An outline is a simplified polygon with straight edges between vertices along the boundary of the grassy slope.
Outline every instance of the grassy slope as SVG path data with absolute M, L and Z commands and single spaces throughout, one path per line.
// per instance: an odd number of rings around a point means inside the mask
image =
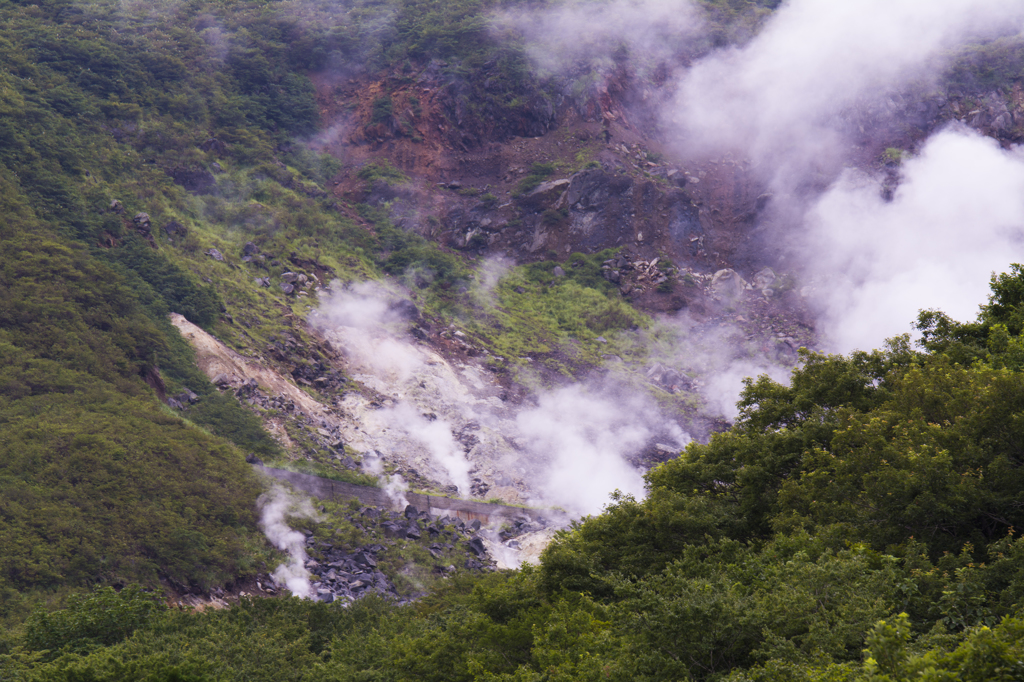
M 2 3 L 0 111 L 0 201 L 5 219 L 1 232 L 3 387 L 0 396 L 2 502 L 4 553 L 0 583 L 6 610 L 15 609 L 26 589 L 136 580 L 152 583 L 158 575 L 203 587 L 252 571 L 256 482 L 242 462 L 243 450 L 272 455 L 277 447 L 233 399 L 220 396 L 195 367 L 190 351 L 165 320 L 168 312 L 179 311 L 244 352 L 258 351 L 275 335 L 305 336 L 290 320 L 309 304 L 276 288 L 280 273 L 303 268 L 346 280 L 426 268 L 434 272 L 433 311 L 443 316 L 469 271 L 466 263 L 378 220 L 372 231 L 335 212 L 321 189 L 334 163 L 283 143 L 316 127 L 316 113 L 305 69 L 331 39 L 299 20 L 289 5 L 191 3 L 127 8 L 116 2 L 55 2 L 32 5 Z M 186 421 L 160 405 L 146 381 L 171 395 L 187 387 L 201 397 Z M 172 180 L 184 173 L 204 173 L 216 162 L 221 168 L 212 194 L 191 194 Z M 564 316 L 542 321 L 543 335 L 556 336 L 574 322 Z M 240 249 L 251 240 L 267 258 L 243 264 Z M 252 282 L 263 275 L 276 283 L 268 290 Z M 149 214 L 149 230 L 132 220 L 139 213 Z M 222 262 L 204 255 L 213 247 L 225 254 Z M 406 44 L 430 25 L 410 28 Z

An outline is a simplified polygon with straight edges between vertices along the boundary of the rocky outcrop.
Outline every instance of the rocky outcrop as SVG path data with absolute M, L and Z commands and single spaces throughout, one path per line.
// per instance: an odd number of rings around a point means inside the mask
M 591 253 L 606 248 L 630 245 L 666 253 L 677 259 L 694 259 L 702 255 L 704 230 L 696 207 L 687 193 L 676 186 L 617 171 L 612 167 L 599 167 L 582 171 L 565 180 L 545 182 L 520 200 L 520 204 L 528 214 L 522 217 L 522 224 L 532 226 L 532 235 L 527 243 L 529 253 L 552 251 L 559 254 L 577 252 Z M 551 210 L 561 210 L 563 219 L 551 214 Z M 518 238 L 514 235 L 508 235 L 510 242 Z
M 207 168 L 195 167 L 178 167 L 171 170 L 169 174 L 174 182 L 193 194 L 200 195 L 213 194 L 217 189 L 216 178 Z
M 723 269 L 716 272 L 713 277 L 711 284 L 711 291 L 715 299 L 727 303 L 733 303 L 742 297 L 747 288 L 747 284 L 739 274 L 734 269 Z
M 570 179 L 557 179 L 543 182 L 520 198 L 520 203 L 524 209 L 536 211 L 559 208 L 561 204 L 561 198 L 570 185 Z

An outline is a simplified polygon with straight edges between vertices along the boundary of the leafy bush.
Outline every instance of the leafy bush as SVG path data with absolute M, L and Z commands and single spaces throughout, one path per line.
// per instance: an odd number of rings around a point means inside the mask
M 200 400 L 185 411 L 184 415 L 197 424 L 205 426 L 215 435 L 225 438 L 246 452 L 251 452 L 267 457 L 278 455 L 282 449 L 277 443 L 263 428 L 259 418 L 242 408 L 231 394 L 220 394 L 215 391 L 203 396 Z
M 376 99 L 372 104 L 371 111 L 371 116 L 370 120 L 371 124 L 385 123 L 390 120 L 393 112 L 393 104 L 390 96 L 385 96 Z
M 390 184 L 401 183 L 408 182 L 408 178 L 399 170 L 390 164 L 389 160 L 383 159 L 379 161 L 367 163 L 358 171 L 357 176 L 361 179 L 367 182 L 372 182 L 376 180 L 382 180 Z
M 166 608 L 156 594 L 143 592 L 138 585 L 132 584 L 117 592 L 111 587 L 96 588 L 90 593 L 75 593 L 68 597 L 66 608 L 51 612 L 39 609 L 26 622 L 24 638 L 25 644 L 30 650 L 49 651 L 51 658 L 62 652 L 81 653 L 120 642 L 144 626 L 155 616 Z

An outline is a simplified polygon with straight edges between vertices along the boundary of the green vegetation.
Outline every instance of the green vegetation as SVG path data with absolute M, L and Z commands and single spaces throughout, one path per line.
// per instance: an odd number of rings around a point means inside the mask
M 118 592 L 109 586 L 99 588 L 88 594 L 73 594 L 68 598 L 66 608 L 51 612 L 44 609 L 37 609 L 28 620 L 25 627 L 25 644 L 30 649 L 42 653 L 48 658 L 53 658 L 60 653 L 84 653 L 120 642 L 145 625 L 157 614 L 167 609 L 156 594 L 145 594 L 134 584 Z
M 529 369 L 528 358 L 539 361 L 550 370 L 568 376 L 600 364 L 602 354 L 616 354 L 624 359 L 640 360 L 645 350 L 634 330 L 648 324 L 647 318 L 621 299 L 616 288 L 602 276 L 601 263 L 616 254 L 612 249 L 593 254 L 572 253 L 564 262 L 544 261 L 517 267 L 506 272 L 492 287 L 481 277 L 462 300 L 448 308 L 448 315 L 459 323 L 474 340 L 494 355 Z M 556 267 L 562 268 L 564 276 L 554 275 Z
M 531 191 L 556 172 L 556 164 L 552 162 L 534 162 L 531 167 L 527 175 L 522 178 L 518 183 L 513 193 L 514 196 L 525 194 Z
M 312 475 L 327 479 L 350 483 L 362 486 L 379 487 L 379 480 L 375 477 L 360 471 L 333 468 L 317 462 L 311 462 L 303 460 L 296 460 L 284 462 L 268 462 L 267 465 L 288 470 Z
M 907 153 L 903 150 L 898 148 L 890 147 L 883 152 L 882 159 L 884 163 L 894 165 L 899 165 L 903 160 Z
M 555 87 L 531 74 L 517 38 L 491 32 L 484 17 L 498 3 L 485 0 L 355 2 L 341 19 L 334 2 L 149 4 L 54 1 L 0 5 L 0 370 L 0 678 L 16 680 L 231 679 L 492 680 L 866 680 L 1021 679 L 1024 635 L 1024 419 L 1024 269 L 995 277 L 992 297 L 975 322 L 959 323 L 934 310 L 921 315 L 922 350 L 899 338 L 883 350 L 846 357 L 807 355 L 788 388 L 763 377 L 748 383 L 737 425 L 650 473 L 646 500 L 618 497 L 606 511 L 562 533 L 536 568 L 478 576 L 436 573 L 428 542 L 398 541 L 380 556 L 404 594 L 434 591 L 407 607 L 370 597 L 347 609 L 291 599 L 243 600 L 230 610 L 197 612 L 163 610 L 149 591 L 161 583 L 200 591 L 265 572 L 274 557 L 254 526 L 260 483 L 243 460 L 247 452 L 282 460 L 280 449 L 249 412 L 208 383 L 166 315 L 178 312 L 241 351 L 262 350 L 283 337 L 313 347 L 295 320 L 311 303 L 314 287 L 287 295 L 279 286 L 283 272 L 300 272 L 320 283 L 393 274 L 419 292 L 417 302 L 429 320 L 460 326 L 475 345 L 514 364 L 529 356 L 556 373 L 573 374 L 612 354 L 629 361 L 644 358 L 635 333 L 649 325 L 600 274 L 608 252 L 513 268 L 492 283 L 463 258 L 393 226 L 379 208 L 356 207 L 369 230 L 336 206 L 322 187 L 340 165 L 291 141 L 316 130 L 318 111 L 308 73 L 329 64 L 356 64 L 387 75 L 388 88 L 406 87 L 431 60 L 440 62 L 451 111 L 467 111 L 478 134 L 544 106 Z M 1020 40 L 1008 39 L 963 50 L 946 79 L 950 92 L 989 93 L 1020 72 Z M 776 2 L 704 2 L 718 43 L 744 40 Z M 355 544 L 382 539 L 376 531 L 338 520 L 339 506 L 325 502 L 332 524 L 308 522 L 316 538 Z M 384 160 L 362 168 L 361 180 L 400 183 L 407 178 Z M 402 107 L 391 92 L 371 104 L 373 122 L 386 123 Z M 556 172 L 554 164 L 535 164 L 517 189 L 526 193 Z M 294 468 L 354 482 L 370 481 L 312 461 Z M 280 362 L 293 367 L 324 359 L 278 345 Z M 187 389 L 199 399 L 179 413 L 159 401 Z
M 1 669 L 13 679 L 118 679 L 130 671 L 223 679 L 564 680 L 804 680 L 1019 679 L 1024 648 L 1024 541 L 1014 529 L 1024 524 L 1024 422 L 1024 382 L 1019 363 L 1024 315 L 1024 267 L 993 279 L 993 296 L 975 323 L 956 323 L 936 312 L 922 315 L 927 347 L 917 352 L 901 337 L 882 350 L 843 357 L 807 354 L 787 387 L 763 377 L 748 381 L 736 426 L 649 473 L 647 500 L 619 496 L 605 512 L 565 530 L 545 552 L 539 567 L 477 577 L 463 576 L 438 581 L 432 594 L 404 608 L 368 598 L 347 609 L 289 599 L 246 601 L 227 611 L 190 614 L 149 611 L 104 643 L 78 625 L 83 600 L 72 600 L 67 611 L 36 615 L 0 660 Z M 417 560 L 421 546 L 395 545 L 384 560 L 394 567 Z M 334 540 L 361 532 L 352 525 L 317 526 L 315 537 Z M 107 592 L 102 609 L 119 608 Z M 972 363 L 957 363 L 952 357 L 970 355 Z
M 367 182 L 372 182 L 376 180 L 382 180 L 389 184 L 395 184 L 408 182 L 408 178 L 399 170 L 390 164 L 385 158 L 379 161 L 366 164 L 357 174 L 359 178 Z

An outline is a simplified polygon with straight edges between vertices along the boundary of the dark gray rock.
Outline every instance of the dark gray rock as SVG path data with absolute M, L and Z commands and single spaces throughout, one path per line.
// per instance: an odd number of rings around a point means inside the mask
M 478 535 L 467 542 L 468 546 L 471 551 L 479 557 L 484 557 L 487 553 L 482 539 Z
M 562 195 L 570 186 L 570 181 L 567 179 L 559 179 L 541 183 L 534 189 L 520 198 L 520 202 L 527 208 L 535 211 L 539 211 L 543 209 L 553 207 Z
M 390 310 L 400 319 L 410 321 L 415 321 L 420 319 L 421 315 L 420 311 L 416 305 L 411 301 L 407 299 L 400 299 L 389 304 Z
M 215 138 L 209 138 L 199 145 L 199 147 L 202 151 L 211 152 L 211 151 L 219 155 L 227 153 L 228 149 L 227 144 Z
M 365 567 L 376 568 L 377 564 L 372 555 L 364 551 L 356 554 L 353 558 L 353 560 L 357 565 Z
M 180 167 L 171 171 L 170 175 L 174 182 L 193 194 L 202 195 L 211 194 L 215 192 L 217 188 L 216 180 L 213 174 L 207 169 L 200 167 Z
M 176 221 L 172 221 L 165 224 L 162 228 L 168 237 L 182 237 L 187 236 L 188 231 L 183 225 Z
M 280 285 L 281 290 L 286 294 L 289 295 L 295 291 L 295 287 L 291 284 L 283 281 Z
M 569 183 L 567 197 L 568 205 L 579 210 L 595 209 L 608 200 L 613 193 L 619 193 L 628 187 L 628 182 L 623 186 L 621 181 L 617 181 L 616 177 L 599 168 L 586 170 L 572 176 Z

